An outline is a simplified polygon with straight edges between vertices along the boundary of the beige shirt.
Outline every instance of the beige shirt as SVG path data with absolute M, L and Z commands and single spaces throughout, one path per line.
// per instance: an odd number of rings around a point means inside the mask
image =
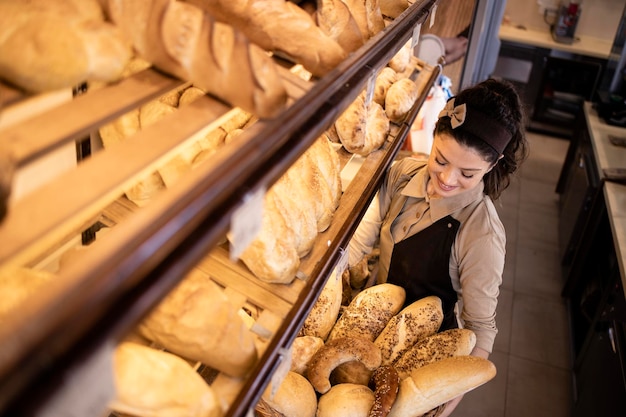
M 385 282 L 394 244 L 419 232 L 445 216 L 450 215 L 461 223 L 451 253 L 449 268 L 452 285 L 458 294 L 457 313 L 461 326 L 473 330 L 477 337 L 477 346 L 491 353 L 497 332 L 495 315 L 505 258 L 505 231 L 490 197 L 483 194 L 483 183 L 473 189 L 452 197 L 430 199 L 425 191 L 429 176 L 424 161 L 406 158 L 392 166 L 385 180 L 370 206 L 350 243 L 349 258 L 350 265 L 355 264 L 379 242 L 380 248 L 379 273 L 376 281 Z M 410 179 L 401 192 L 407 199 L 399 215 L 393 219 L 386 219 L 391 201 L 402 179 Z M 391 235 L 381 233 L 381 228 L 391 220 Z

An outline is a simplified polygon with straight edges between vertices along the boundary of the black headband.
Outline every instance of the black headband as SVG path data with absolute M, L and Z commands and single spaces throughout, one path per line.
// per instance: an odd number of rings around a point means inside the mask
M 461 126 L 467 131 L 480 139 L 491 147 L 500 155 L 502 154 L 512 137 L 510 133 L 498 122 L 494 120 L 480 111 L 471 109 L 464 103 L 454 107 L 455 98 L 451 98 L 446 104 L 444 108 L 439 114 L 439 118 L 446 117 L 450 118 L 452 130 Z

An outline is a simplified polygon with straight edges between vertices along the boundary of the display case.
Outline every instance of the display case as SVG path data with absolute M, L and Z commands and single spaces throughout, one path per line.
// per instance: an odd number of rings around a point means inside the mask
M 138 133 L 133 140 L 105 151 L 91 153 L 84 143 L 99 127 L 164 94 L 190 84 L 150 68 L 111 85 L 89 91 L 6 128 L 0 134 L 0 146 L 11 148 L 20 169 L 65 146 L 78 146 L 82 157 L 75 167 L 62 172 L 13 204 L 0 227 L 0 267 L 41 266 L 54 260 L 69 241 L 102 225 L 115 225 L 101 242 L 80 254 L 80 259 L 59 272 L 49 290 L 32 298 L 0 328 L 0 411 L 7 415 L 101 415 L 113 388 L 110 368 L 112 349 L 170 292 L 192 268 L 204 268 L 238 305 L 254 305 L 259 312 L 255 324 L 263 343 L 259 361 L 249 375 L 234 386 L 226 416 L 250 415 L 268 382 L 285 359 L 285 354 L 334 268 L 341 262 L 348 242 L 387 169 L 395 157 L 441 68 L 418 63 L 415 75 L 421 94 L 406 119 L 394 125 L 381 149 L 364 158 L 358 173 L 344 192 L 329 229 L 318 235 L 312 250 L 301 262 L 298 278 L 290 285 L 266 284 L 253 279 L 243 266 L 230 258 L 220 242 L 233 226 L 235 217 L 270 186 L 324 133 L 377 73 L 429 18 L 438 0 L 418 1 L 323 78 L 305 82 L 287 67 L 280 69 L 291 100 L 287 108 L 274 119 L 259 120 L 244 131 L 237 141 L 225 145 L 212 158 L 210 164 L 201 164 L 141 209 L 120 198 L 127 187 L 179 151 L 200 132 L 217 125 L 236 109 L 206 95 Z M 4 86 L 3 108 L 32 100 Z M 219 376 L 211 375 L 212 383 L 220 384 Z

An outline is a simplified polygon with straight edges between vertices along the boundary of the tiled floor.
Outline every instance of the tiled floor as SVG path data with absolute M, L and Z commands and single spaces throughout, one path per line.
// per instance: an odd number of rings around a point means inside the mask
M 566 306 L 560 295 L 562 284 L 558 255 L 558 196 L 554 189 L 570 142 L 566 140 L 529 132 L 530 156 L 496 205 L 507 232 L 507 257 L 497 315 L 499 331 L 491 358 L 499 371 L 492 381 L 467 394 L 452 415 L 456 417 L 565 417 L 570 415 L 571 388 L 569 340 Z

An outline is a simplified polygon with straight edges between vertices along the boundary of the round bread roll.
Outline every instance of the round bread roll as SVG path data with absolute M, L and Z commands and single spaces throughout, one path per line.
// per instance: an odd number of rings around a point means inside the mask
M 272 395 L 273 385 L 269 384 L 262 395 L 263 400 L 276 411 L 280 413 L 285 417 L 314 417 L 317 409 L 317 397 L 313 388 L 307 379 L 303 376 L 294 372 L 288 372 L 280 384 L 274 395 Z
M 375 83 L 373 100 L 382 106 L 385 106 L 385 98 L 389 89 L 393 83 L 397 82 L 397 72 L 388 66 L 383 68 L 382 68 L 377 77 Z
M 374 101 L 366 103 L 364 94 L 360 94 L 340 116 L 335 123 L 335 127 L 339 138 L 343 146 L 348 152 L 364 156 L 368 155 L 372 152 L 380 148 L 386 139 L 389 131 L 389 120 L 382 106 L 378 103 Z
M 314 336 L 297 336 L 292 343 L 292 357 L 290 370 L 299 374 L 304 375 L 311 359 L 318 350 L 324 346 L 324 342 L 321 338 Z
M 475 346 L 476 338 L 474 332 L 468 329 L 449 329 L 426 337 L 418 341 L 412 346 L 401 354 L 393 364 L 402 379 L 409 377 L 412 371 L 418 368 L 426 365 L 449 357 L 469 355 Z
M 487 359 L 471 356 L 458 356 L 441 360 L 424 366 L 413 371 L 410 377 L 403 379 L 400 384 L 398 395 L 388 417 L 411 417 L 420 416 L 436 407 L 449 401 L 487 382 L 496 376 L 496 366 Z
M 391 318 L 401 310 L 406 296 L 405 290 L 400 286 L 388 283 L 383 283 L 368 288 L 357 294 L 346 308 L 333 327 L 327 340 L 345 337 L 362 338 L 373 342 L 383 330 Z
M 437 332 L 443 320 L 443 316 L 442 303 L 440 298 L 435 296 L 428 296 L 414 302 L 407 306 L 399 313 L 391 318 L 379 336 L 376 338 L 375 343 L 381 351 L 383 359 L 383 364 L 391 364 L 401 355 L 419 340 Z
M 374 393 L 370 388 L 364 385 L 354 384 L 340 384 L 334 386 L 326 393 L 320 397 L 318 404 L 317 417 L 368 417 L 371 408 L 374 402 Z
M 385 100 L 385 113 L 390 120 L 396 122 L 400 122 L 412 108 L 416 101 L 419 95 L 419 90 L 417 84 L 409 78 L 402 78 L 391 85 L 388 90 Z
M 404 44 L 392 58 L 388 64 L 388 65 L 398 73 L 404 73 L 411 64 L 411 58 L 412 52 L 411 47 L 411 39 Z

